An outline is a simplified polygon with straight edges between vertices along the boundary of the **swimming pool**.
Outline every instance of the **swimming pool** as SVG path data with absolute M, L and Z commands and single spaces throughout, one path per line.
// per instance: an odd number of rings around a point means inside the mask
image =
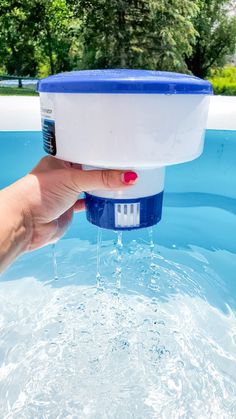
M 0 278 L 0 417 L 9 418 L 196 418 L 234 418 L 236 414 L 236 197 L 236 122 L 226 117 L 235 110 L 235 102 L 225 99 L 223 109 L 220 98 L 215 101 L 207 132 L 205 151 L 201 158 L 193 162 L 168 168 L 162 222 L 152 230 L 123 233 L 123 248 L 117 243 L 116 233 L 102 231 L 102 239 L 97 246 L 97 228 L 87 223 L 84 215 L 76 215 L 68 234 L 54 248 L 48 247 L 19 258 Z M 0 101 L 1 120 L 0 145 L 0 187 L 7 185 L 28 171 L 43 154 L 36 98 L 17 98 L 12 104 L 12 98 L 4 98 L 5 102 Z M 97 288 L 97 252 L 100 256 L 100 289 Z M 8 105 L 13 109 L 13 122 L 6 119 Z M 52 254 L 56 253 L 56 264 Z

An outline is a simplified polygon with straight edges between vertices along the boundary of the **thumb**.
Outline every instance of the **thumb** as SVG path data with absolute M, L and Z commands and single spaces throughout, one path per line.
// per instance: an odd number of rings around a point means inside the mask
M 87 170 L 89 171 L 74 168 L 66 169 L 66 171 L 70 171 L 70 178 L 76 190 L 80 192 L 85 191 L 91 191 L 97 189 L 105 190 L 110 189 L 114 190 L 123 188 L 128 187 L 134 184 L 139 176 L 135 172 L 131 171 L 111 170 Z

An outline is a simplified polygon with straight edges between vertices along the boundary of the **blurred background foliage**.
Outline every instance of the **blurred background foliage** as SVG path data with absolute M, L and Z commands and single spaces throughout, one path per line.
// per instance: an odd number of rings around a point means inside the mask
M 214 88 L 214 93 L 218 95 L 235 96 L 236 96 L 236 67 L 227 67 L 225 68 L 219 69 L 211 71 L 211 77 L 209 77 L 209 79 L 212 83 Z
M 230 80 L 235 95 L 235 68 L 223 71 L 217 69 L 224 66 L 235 52 L 236 34 L 235 1 L 231 0 L 41 0 L 0 0 L 0 74 L 42 77 L 59 72 L 77 69 L 102 68 L 143 68 L 191 73 L 200 77 L 211 77 L 214 82 L 218 78 L 217 92 L 224 91 L 226 80 Z

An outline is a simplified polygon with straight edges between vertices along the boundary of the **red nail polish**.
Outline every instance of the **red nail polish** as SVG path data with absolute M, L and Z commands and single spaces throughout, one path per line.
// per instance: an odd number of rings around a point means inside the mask
M 134 184 L 136 180 L 138 177 L 138 175 L 134 172 L 130 171 L 123 173 L 123 182 L 127 184 Z

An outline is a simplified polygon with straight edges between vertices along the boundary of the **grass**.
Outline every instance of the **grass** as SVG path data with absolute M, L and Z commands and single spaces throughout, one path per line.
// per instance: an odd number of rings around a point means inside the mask
M 35 90 L 27 88 L 9 87 L 0 87 L 0 96 L 3 95 L 8 96 L 12 95 L 29 96 L 38 96 L 38 94 Z
M 209 79 L 210 81 L 213 85 L 214 93 L 220 95 L 232 96 L 236 96 L 236 67 L 225 67 L 225 68 L 213 71 L 212 72 L 211 76 Z

